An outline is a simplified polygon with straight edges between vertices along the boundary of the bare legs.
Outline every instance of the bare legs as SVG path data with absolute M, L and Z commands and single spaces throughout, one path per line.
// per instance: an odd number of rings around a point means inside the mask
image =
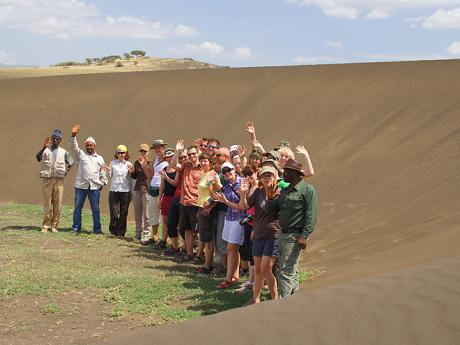
M 255 283 L 253 291 L 253 299 L 254 303 L 260 303 L 260 297 L 263 286 L 265 281 L 267 282 L 267 285 L 270 291 L 271 296 L 273 300 L 278 300 L 278 294 L 276 278 L 273 274 L 272 269 L 274 262 L 274 258 L 267 256 L 254 256 L 255 266 Z

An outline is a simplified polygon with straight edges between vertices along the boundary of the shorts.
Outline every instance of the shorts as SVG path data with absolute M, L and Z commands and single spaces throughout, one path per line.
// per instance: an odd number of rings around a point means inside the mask
M 161 215 L 164 216 L 168 216 L 169 210 L 170 205 L 173 198 L 173 196 L 167 196 L 163 195 L 162 198 L 160 207 L 161 209 Z
M 240 253 L 241 259 L 250 262 L 251 265 L 254 265 L 254 262 L 252 254 L 252 241 L 251 236 L 253 228 L 252 226 L 246 225 L 244 227 L 244 242 L 239 251 Z
M 225 220 L 222 235 L 222 239 L 228 242 L 229 243 L 242 245 L 244 242 L 244 227 L 240 224 L 238 220 L 234 221 L 231 221 Z
M 277 239 L 253 239 L 252 242 L 253 242 L 252 249 L 252 255 L 255 256 L 260 257 L 264 256 L 273 257 L 277 257 L 278 253 L 278 243 Z
M 158 197 L 154 197 L 150 195 L 149 196 L 148 207 L 149 223 L 151 226 L 155 226 L 160 224 L 160 210 L 157 205 Z
M 197 214 L 199 207 L 197 206 L 187 206 L 181 205 L 180 217 L 179 226 L 179 232 L 182 234 L 183 231 L 185 235 L 185 231 L 190 230 L 196 231 L 197 229 Z
M 169 238 L 174 238 L 178 237 L 178 226 L 180 218 L 180 210 L 181 206 L 180 203 L 180 197 L 173 197 L 170 203 L 170 206 L 168 212 L 167 230 Z M 182 238 L 185 238 L 185 235 L 181 233 Z
M 213 238 L 213 226 L 216 215 L 217 214 L 215 209 L 214 207 L 208 215 L 203 215 L 203 209 L 199 208 L 197 215 L 198 228 L 200 239 L 201 242 L 206 243 L 212 242 Z

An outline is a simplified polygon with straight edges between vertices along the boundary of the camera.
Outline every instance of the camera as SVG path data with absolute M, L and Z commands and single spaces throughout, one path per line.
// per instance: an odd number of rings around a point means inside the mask
M 248 225 L 248 223 L 253 221 L 253 216 L 249 214 L 245 214 L 243 218 L 240 220 L 239 224 L 243 226 Z

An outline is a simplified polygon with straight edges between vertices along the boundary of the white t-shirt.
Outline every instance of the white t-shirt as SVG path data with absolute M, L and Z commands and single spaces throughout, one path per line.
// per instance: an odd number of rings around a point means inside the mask
M 160 161 L 160 157 L 156 157 L 153 163 L 154 170 L 154 174 L 151 180 L 151 184 L 150 182 L 151 187 L 159 188 L 161 183 L 161 178 L 159 174 L 159 171 L 163 170 L 165 168 L 169 165 L 166 161 Z

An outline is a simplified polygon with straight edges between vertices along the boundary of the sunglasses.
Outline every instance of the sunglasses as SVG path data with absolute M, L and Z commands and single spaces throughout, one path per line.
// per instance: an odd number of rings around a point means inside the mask
M 117 154 L 126 154 L 126 152 L 117 152 Z
M 229 168 L 225 168 L 223 169 L 222 170 L 222 174 L 226 174 L 232 171 L 234 169 Z
M 190 156 L 195 156 L 198 154 L 195 152 L 191 152 L 193 153 L 188 153 L 187 156 L 192 157 Z
M 208 148 L 213 149 L 217 149 L 218 147 L 219 146 L 207 145 Z
M 186 154 L 185 156 L 180 156 L 179 158 L 180 160 L 187 159 L 187 158 Z
M 204 148 L 209 147 L 205 144 L 200 144 L 200 147 Z

